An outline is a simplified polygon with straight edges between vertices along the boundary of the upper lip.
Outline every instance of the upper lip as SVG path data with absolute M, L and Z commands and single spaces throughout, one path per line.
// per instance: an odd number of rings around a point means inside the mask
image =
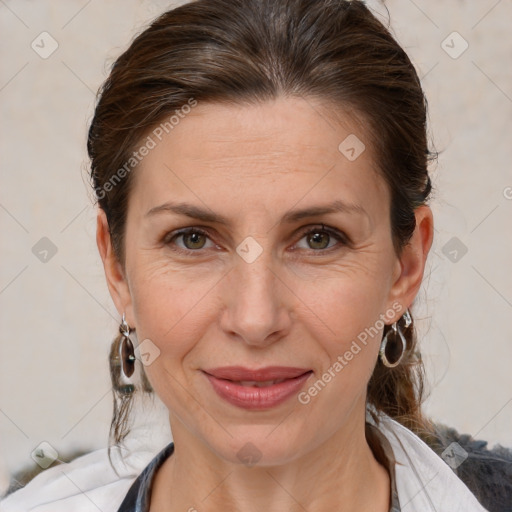
M 235 381 L 259 381 L 261 382 L 280 379 L 294 378 L 311 371 L 312 369 L 304 368 L 277 366 L 271 366 L 258 369 L 250 369 L 239 366 L 231 366 L 227 367 L 221 367 L 204 370 L 204 372 L 217 378 Z

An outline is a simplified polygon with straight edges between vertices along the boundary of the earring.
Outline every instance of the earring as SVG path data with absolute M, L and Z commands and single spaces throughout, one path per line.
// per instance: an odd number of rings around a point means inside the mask
M 394 322 L 382 340 L 379 353 L 380 358 L 383 364 L 387 367 L 395 367 L 399 365 L 406 351 L 406 341 L 401 328 L 397 326 L 397 322 Z M 405 324 L 405 328 L 409 327 L 413 321 L 407 308 L 403 316 Z M 394 342 L 389 342 L 390 333 L 393 333 Z
M 135 357 L 134 348 L 129 336 L 133 329 L 127 324 L 124 312 L 123 315 L 119 330 L 122 335 L 121 341 L 119 345 L 119 349 L 120 371 L 122 380 L 126 383 L 129 384 L 129 379 L 133 374 L 135 370 Z

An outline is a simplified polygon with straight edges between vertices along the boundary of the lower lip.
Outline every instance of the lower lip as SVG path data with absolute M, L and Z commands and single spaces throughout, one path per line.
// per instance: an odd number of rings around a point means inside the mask
M 204 373 L 212 385 L 217 394 L 231 404 L 246 409 L 265 409 L 279 405 L 294 395 L 298 393 L 312 372 L 308 372 L 298 377 L 286 380 L 280 383 L 260 388 L 249 386 L 244 386 L 232 381 L 217 378 L 209 374 Z

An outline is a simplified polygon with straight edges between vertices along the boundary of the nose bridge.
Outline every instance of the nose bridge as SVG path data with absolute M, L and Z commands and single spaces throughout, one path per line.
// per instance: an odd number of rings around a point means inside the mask
M 227 312 L 224 328 L 250 344 L 265 345 L 272 342 L 275 338 L 275 333 L 283 330 L 286 324 L 281 292 L 275 272 L 270 248 L 253 239 L 242 242 L 237 249 L 238 254 L 229 284 Z
M 237 282 L 240 283 L 240 288 L 236 290 L 241 300 L 253 296 L 255 300 L 264 300 L 267 302 L 273 295 L 271 292 L 274 284 L 275 276 L 272 270 L 272 256 L 269 248 L 262 249 L 261 253 L 251 260 L 246 260 L 242 256 L 236 264 L 236 274 Z

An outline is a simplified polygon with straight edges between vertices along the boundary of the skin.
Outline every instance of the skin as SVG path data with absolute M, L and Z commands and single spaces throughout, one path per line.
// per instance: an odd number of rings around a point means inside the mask
M 167 407 L 176 450 L 158 472 L 152 494 L 151 511 L 326 511 L 343 504 L 343 511 L 388 511 L 390 482 L 388 473 L 375 459 L 364 435 L 366 387 L 378 357 L 382 328 L 307 405 L 293 397 L 277 407 L 262 411 L 247 411 L 219 399 L 200 369 L 231 365 L 259 368 L 271 365 L 311 368 L 314 372 L 304 389 L 313 384 L 347 350 L 358 335 L 384 315 L 386 325 L 397 321 L 418 293 L 433 235 L 433 217 L 428 205 L 416 209 L 417 226 L 410 243 L 398 258 L 393 249 L 389 216 L 390 194 L 374 163 L 375 159 L 363 127 L 346 113 L 338 112 L 337 123 L 329 119 L 327 106 L 315 101 L 289 97 L 255 105 L 199 104 L 145 157 L 134 173 L 134 185 L 129 202 L 125 238 L 126 257 L 124 266 L 114 257 L 105 214 L 98 210 L 97 241 L 111 295 L 120 315 L 124 312 L 129 325 L 135 328 L 139 342 L 149 338 L 161 352 L 145 369 L 152 386 Z M 339 212 L 304 219 L 288 224 L 281 221 L 288 210 L 329 203 L 337 199 L 361 205 L 367 214 Z M 226 216 L 229 226 L 200 221 L 170 212 L 147 215 L 149 210 L 169 201 L 184 201 Z M 366 149 L 355 161 L 348 160 L 337 147 L 351 133 L 366 143 Z M 237 254 L 236 247 L 249 235 L 258 243 L 263 252 L 250 264 Z M 236 454 L 249 441 L 262 453 L 258 463 L 249 468 Z M 173 231 L 188 226 L 201 227 L 208 236 L 181 236 L 171 241 Z M 349 237 L 350 243 L 344 243 L 320 230 L 322 224 Z

